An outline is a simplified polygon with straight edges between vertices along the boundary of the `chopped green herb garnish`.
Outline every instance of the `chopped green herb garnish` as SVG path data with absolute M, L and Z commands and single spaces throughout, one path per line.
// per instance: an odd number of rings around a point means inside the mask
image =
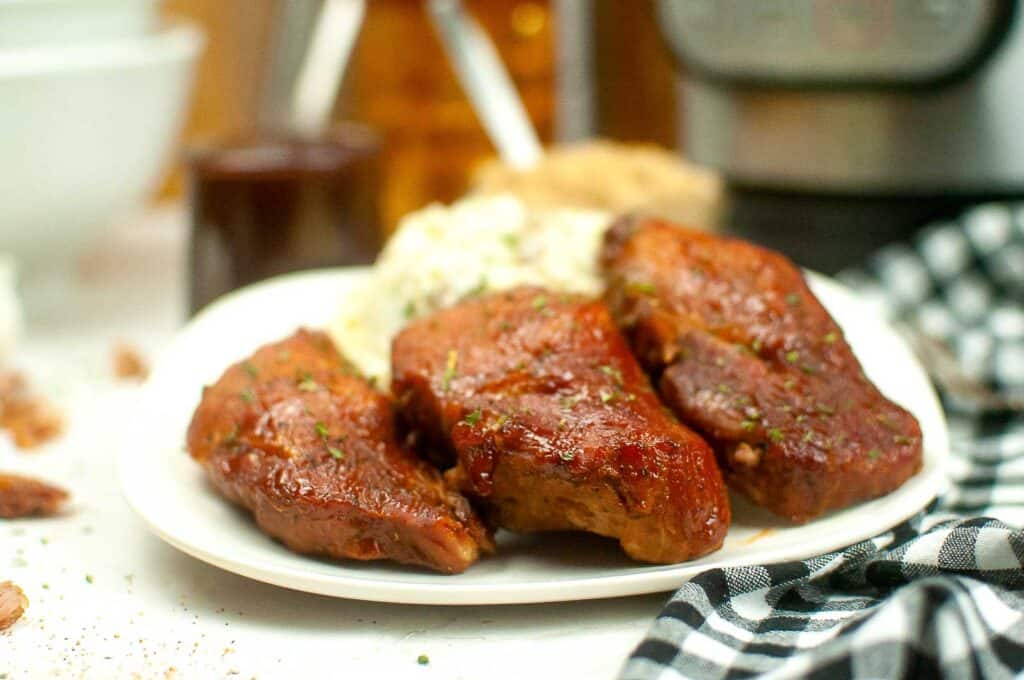
M 829 405 L 822 403 L 818 403 L 815 408 L 821 413 L 825 415 L 835 415 L 835 409 Z
M 784 437 L 780 429 L 776 428 L 772 428 L 768 430 L 768 436 L 773 442 L 778 443 L 782 441 Z
M 481 410 L 478 407 L 468 414 L 464 419 L 467 424 L 471 426 L 475 425 L 481 420 L 482 416 Z
M 790 363 L 796 363 L 799 359 L 799 351 L 793 350 L 786 353 L 785 357 L 786 361 Z
M 239 393 L 239 397 L 246 403 L 251 403 L 255 402 L 256 398 L 254 393 L 251 388 L 247 388 Z
M 458 358 L 458 352 L 454 349 L 450 349 L 447 354 L 446 365 L 444 373 L 442 377 L 442 388 L 445 392 L 449 389 L 451 381 L 455 378 L 456 374 Z
M 302 391 L 314 391 L 320 387 L 313 378 L 312 374 L 308 371 L 298 371 L 297 374 L 296 381 L 298 389 Z
M 827 344 L 834 344 L 837 339 L 837 334 L 834 332 L 830 332 L 823 337 L 823 341 Z
M 731 388 L 727 384 L 721 383 L 716 386 L 719 393 L 727 394 L 731 392 Z
M 603 365 L 598 368 L 601 372 L 610 377 L 619 385 L 623 385 L 623 379 L 620 370 L 609 365 Z
M 512 323 L 506 320 L 503 320 L 500 325 L 501 330 L 506 331 L 512 330 L 514 327 Z
M 752 431 L 756 428 L 757 422 L 753 420 L 747 419 L 741 422 L 741 428 L 745 431 Z
M 872 448 L 868 453 L 868 455 L 871 460 L 875 460 L 881 455 L 881 451 L 876 448 Z
M 243 363 L 243 368 L 249 376 L 255 378 L 258 374 L 258 369 L 250 362 L 247 361 Z
M 569 396 L 562 396 L 559 401 L 562 408 L 567 410 L 571 410 L 582 398 L 582 395 L 573 395 Z
M 334 458 L 340 460 L 344 458 L 344 452 L 332 446 L 328 446 L 327 449 L 330 455 Z
M 817 372 L 817 368 L 809 364 L 805 363 L 801 365 L 801 370 L 805 373 L 809 374 L 813 374 Z
M 751 343 L 751 348 L 755 354 L 759 354 L 762 348 L 762 342 L 759 338 L 755 338 Z
M 476 297 L 486 292 L 488 286 L 488 282 L 486 276 L 482 276 L 476 285 L 467 293 L 465 297 L 469 298 Z
M 533 299 L 532 304 L 533 309 L 540 311 L 544 309 L 547 305 L 547 296 L 543 295 L 539 295 Z
M 803 442 L 810 442 L 813 438 L 813 433 L 810 431 L 806 431 L 802 439 Z
M 600 398 L 602 403 L 606 404 L 610 402 L 614 399 L 614 394 L 610 391 L 602 389 L 599 393 Z
M 85 581 L 89 584 L 93 584 L 94 582 L 94 577 L 90 574 L 86 574 L 85 577 Z
M 912 442 L 912 438 L 908 436 L 904 435 L 894 435 L 893 439 L 894 443 L 899 444 L 909 444 Z
M 325 424 L 321 421 L 317 421 L 315 425 L 316 431 L 320 437 L 326 439 L 329 435 L 328 429 Z
M 417 663 L 420 665 L 428 665 L 430 662 L 429 657 L 425 654 L 420 654 L 417 658 Z
M 755 420 L 760 419 L 762 414 L 756 407 L 752 406 L 745 408 L 744 412 L 747 417 Z
M 559 456 L 561 460 L 568 462 L 574 459 L 576 455 L 574 451 L 564 450 L 559 452 Z
M 652 295 L 656 294 L 656 287 L 651 282 L 645 282 L 633 281 L 628 283 L 626 287 L 629 292 L 647 295 Z
M 403 308 L 403 315 L 404 319 L 408 320 L 415 316 L 416 310 L 416 304 L 412 299 L 406 302 Z
M 784 386 L 785 390 L 791 390 L 796 386 L 796 382 L 794 379 L 790 378 L 785 381 Z
M 568 425 L 568 420 L 565 418 L 561 418 L 558 424 L 558 428 L 562 430 L 566 429 Z
M 520 242 L 520 238 L 517 234 L 511 233 L 503 234 L 502 239 L 506 246 L 512 249 L 517 248 Z
M 791 306 L 795 306 L 800 304 L 802 300 L 801 296 L 797 293 L 793 292 L 786 295 L 785 299 L 787 304 Z

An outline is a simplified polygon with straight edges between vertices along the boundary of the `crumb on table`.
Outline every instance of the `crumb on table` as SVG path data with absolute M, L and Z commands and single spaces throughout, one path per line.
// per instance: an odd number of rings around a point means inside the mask
M 50 402 L 41 396 L 31 392 L 23 375 L 17 371 L 10 370 L 0 373 L 0 427 L 8 430 L 18 448 L 29 449 L 37 447 L 60 435 L 63 430 L 63 419 Z
M 0 582 L 0 631 L 7 629 L 20 619 L 29 603 L 27 598 L 22 590 L 16 585 L 9 581 L 4 582 Z
M 13 519 L 31 516 L 48 516 L 56 514 L 69 496 L 68 492 L 61 488 L 43 481 L 19 475 L 0 473 L 0 518 Z
M 135 346 L 122 342 L 115 345 L 113 351 L 113 366 L 115 377 L 121 380 L 143 380 L 148 376 L 149 370 L 147 362 Z

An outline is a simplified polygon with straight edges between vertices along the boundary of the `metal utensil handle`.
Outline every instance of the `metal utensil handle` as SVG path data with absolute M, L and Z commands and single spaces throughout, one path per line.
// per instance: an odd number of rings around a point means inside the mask
M 320 134 L 327 126 L 334 103 L 365 14 L 365 0 L 327 0 L 322 7 L 307 51 L 299 72 L 290 103 L 290 127 L 298 133 L 313 136 Z
M 430 0 L 428 6 L 431 19 L 464 90 L 474 106 L 476 112 L 503 160 L 514 167 L 526 168 L 535 164 L 543 155 L 543 149 L 523 104 L 492 42 L 484 30 L 464 9 L 459 0 Z

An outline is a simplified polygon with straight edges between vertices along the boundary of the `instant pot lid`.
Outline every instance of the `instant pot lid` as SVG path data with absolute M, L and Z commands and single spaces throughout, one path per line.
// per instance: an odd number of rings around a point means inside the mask
M 659 15 L 665 37 L 688 72 L 683 108 L 687 156 L 721 170 L 729 180 L 747 185 L 786 190 L 884 194 L 929 193 L 937 191 L 1016 193 L 1024 189 L 1024 135 L 1019 124 L 1024 92 L 1024 28 L 1015 18 L 1017 2 L 1002 0 L 863 0 L 839 2 L 799 0 L 754 5 L 740 0 L 660 0 Z
M 679 61 L 702 79 L 742 87 L 778 87 L 838 89 L 853 88 L 935 88 L 941 83 L 969 77 L 991 56 L 1005 39 L 1017 6 L 1015 0 L 793 0 L 751 3 L 747 0 L 658 0 L 658 15 L 663 34 Z

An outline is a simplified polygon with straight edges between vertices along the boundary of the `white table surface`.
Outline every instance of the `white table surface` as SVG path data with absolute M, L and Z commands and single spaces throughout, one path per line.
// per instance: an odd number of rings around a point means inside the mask
M 26 281 L 28 302 L 35 310 L 13 359 L 63 410 L 69 425 L 64 437 L 34 453 L 20 452 L 0 434 L 0 469 L 39 476 L 67 486 L 74 498 L 66 515 L 56 518 L 0 522 L 0 581 L 11 579 L 25 590 L 31 604 L 22 620 L 0 635 L 0 678 L 288 678 L 527 678 L 612 678 L 657 613 L 668 594 L 576 603 L 490 607 L 439 607 L 379 604 L 328 598 L 281 589 L 218 570 L 176 551 L 148 533 L 121 497 L 115 463 L 118 451 L 131 446 L 120 423 L 131 418 L 138 387 L 111 379 L 111 349 L 119 339 L 133 343 L 152 361 L 185 318 L 185 219 L 181 209 L 165 209 L 115 230 L 82 260 L 73 290 L 44 297 L 37 282 Z M 420 654 L 429 656 L 428 666 L 416 663 Z

